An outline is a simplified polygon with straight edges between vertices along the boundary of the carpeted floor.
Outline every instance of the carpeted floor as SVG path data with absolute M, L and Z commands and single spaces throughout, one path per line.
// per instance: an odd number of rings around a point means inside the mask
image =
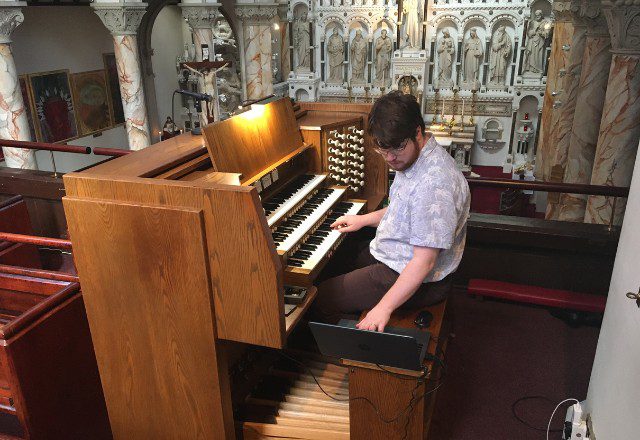
M 439 390 L 429 440 L 524 440 L 545 439 L 545 432 L 531 429 L 518 422 L 512 414 L 512 404 L 523 396 L 545 396 L 551 400 L 530 399 L 520 402 L 516 407 L 517 414 L 531 425 L 545 429 L 555 404 L 571 396 L 583 401 L 586 396 L 599 330 L 594 327 L 571 328 L 561 320 L 551 316 L 548 310 L 539 307 L 472 298 L 464 293 L 455 293 L 450 302 L 454 316 L 453 326 L 455 337 L 451 341 L 446 356 L 447 369 L 443 385 Z M 553 428 L 559 429 L 566 411 L 559 409 Z M 560 433 L 549 438 L 560 439 Z

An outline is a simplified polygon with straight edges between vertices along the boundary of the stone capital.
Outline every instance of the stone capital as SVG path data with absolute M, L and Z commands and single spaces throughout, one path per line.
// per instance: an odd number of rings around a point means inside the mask
M 182 10 L 182 15 L 192 29 L 201 29 L 205 28 L 208 29 L 212 27 L 216 19 L 221 15 L 219 9 L 221 5 L 220 3 L 204 3 L 200 4 L 188 3 L 179 3 L 178 6 L 180 6 Z
M 236 3 L 235 13 L 239 20 L 240 20 L 245 24 L 263 24 L 267 25 L 271 23 L 276 16 L 278 16 L 278 3 L 262 3 L 242 4 Z
M 105 26 L 113 36 L 122 35 L 136 35 L 143 16 L 146 11 L 147 4 L 139 2 L 133 2 L 129 3 L 93 3 L 92 6 L 95 12 L 100 18 Z
M 611 37 L 612 53 L 632 55 L 640 55 L 640 0 L 628 1 L 630 2 L 610 1 L 603 1 L 603 13 L 605 15 Z
M 552 7 L 552 11 L 556 22 L 572 22 L 576 13 L 576 1 L 569 1 L 565 0 L 563 1 L 553 1 Z
M 11 41 L 10 37 L 12 33 L 24 20 L 24 16 L 21 8 L 28 4 L 25 2 L 0 2 L 0 44 L 9 44 Z

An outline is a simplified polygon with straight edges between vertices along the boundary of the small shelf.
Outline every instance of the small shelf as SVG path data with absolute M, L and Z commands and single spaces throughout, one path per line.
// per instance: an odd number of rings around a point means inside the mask
M 296 309 L 288 316 L 285 317 L 285 332 L 287 337 L 288 337 L 312 303 L 314 299 L 317 294 L 317 287 L 311 286 L 307 288 L 307 294 L 304 300 L 301 304 L 297 305 Z

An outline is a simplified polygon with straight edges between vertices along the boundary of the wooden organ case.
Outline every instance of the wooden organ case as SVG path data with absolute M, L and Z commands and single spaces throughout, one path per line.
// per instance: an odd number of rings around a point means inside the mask
M 326 169 L 327 143 L 303 141 L 314 134 L 330 133 L 336 124 L 351 132 L 361 146 L 367 142 L 364 132 L 369 105 L 330 105 L 325 109 L 301 108 L 285 98 L 263 105 L 253 105 L 250 111 L 203 128 L 203 136 L 181 135 L 131 154 L 64 177 L 66 196 L 63 200 L 114 439 L 170 438 L 201 439 L 236 438 L 229 380 L 229 352 L 244 344 L 281 349 L 316 294 L 313 281 L 342 238 L 326 226 L 339 215 L 377 208 L 386 192 L 386 179 L 367 187 L 367 170 L 386 176 L 384 161 L 378 156 L 355 158 L 365 172 L 359 181 L 337 186 Z M 308 294 L 292 313 L 285 316 L 285 284 L 308 286 Z

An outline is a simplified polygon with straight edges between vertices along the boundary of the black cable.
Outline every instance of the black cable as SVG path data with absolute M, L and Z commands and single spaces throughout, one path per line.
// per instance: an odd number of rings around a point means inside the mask
M 547 432 L 547 427 L 541 428 L 537 427 L 530 424 L 518 416 L 515 409 L 518 403 L 527 400 L 540 399 L 548 402 L 552 404 L 555 402 L 544 396 L 533 395 L 535 396 L 525 396 L 518 399 L 511 405 L 512 414 L 517 421 L 529 428 L 538 431 Z M 551 430 L 548 432 L 562 432 L 562 429 L 556 429 L 555 430 Z
M 177 92 L 175 90 L 172 95 L 172 116 L 173 130 L 172 136 L 175 135 L 176 127 L 176 123 L 174 113 L 175 108 L 174 106 L 174 102 L 175 96 Z

